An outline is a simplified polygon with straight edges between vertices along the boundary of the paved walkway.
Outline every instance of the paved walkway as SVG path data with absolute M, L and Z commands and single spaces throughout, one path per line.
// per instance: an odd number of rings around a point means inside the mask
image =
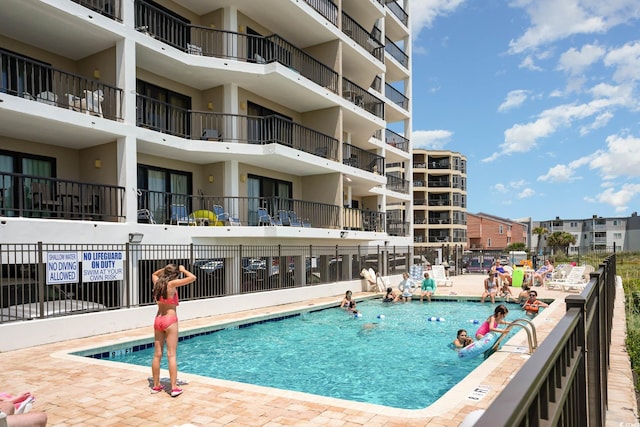
M 68 355 L 69 351 L 149 338 L 152 332 L 150 327 L 7 352 L 0 354 L 1 380 L 4 390 L 14 392 L 31 391 L 37 398 L 34 410 L 43 410 L 49 415 L 49 426 L 180 426 L 188 423 L 197 426 L 263 426 L 267 427 L 290 426 L 333 426 L 338 427 L 375 426 L 458 426 L 467 414 L 474 410 L 486 408 L 509 380 L 526 361 L 529 356 L 516 352 L 497 352 L 442 398 L 428 408 L 412 411 L 358 403 L 181 374 L 180 378 L 190 381 L 183 396 L 173 399 L 164 393 L 150 395 L 148 387 L 149 368 L 108 362 Z M 625 324 L 623 296 L 620 289 L 616 301 L 609 381 L 609 407 L 606 425 L 612 427 L 638 422 L 629 360 L 624 349 Z M 540 289 L 538 293 L 540 298 L 556 298 L 555 302 L 535 319 L 539 340 L 543 340 L 564 313 L 563 292 Z M 438 294 L 477 295 L 482 288 L 483 275 L 466 275 L 454 278 L 454 287 L 439 289 Z M 181 322 L 181 330 L 185 330 L 267 313 L 266 309 Z M 267 309 L 272 314 L 329 302 L 339 302 L 340 296 Z M 487 393 L 478 401 L 467 399 L 478 385 L 486 386 Z M 514 336 L 517 345 L 526 344 L 525 334 Z

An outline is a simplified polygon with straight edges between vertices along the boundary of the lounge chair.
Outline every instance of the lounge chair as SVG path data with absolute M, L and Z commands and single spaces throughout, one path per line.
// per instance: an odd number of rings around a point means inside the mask
M 436 282 L 436 286 L 441 286 L 448 287 L 453 286 L 453 281 L 447 277 L 445 269 L 443 265 L 432 265 L 431 272 L 432 277 Z
M 424 274 L 424 270 L 423 266 L 414 264 L 410 267 L 409 274 L 411 279 L 416 282 L 419 283 L 424 279 L 423 274 Z
M 216 216 L 216 224 L 214 225 L 218 225 L 217 222 L 223 223 L 219 225 L 224 225 L 230 222 L 230 217 L 229 215 L 224 209 L 221 205 L 214 205 L 213 207 L 213 211 Z
M 584 275 L 585 266 L 574 266 L 571 270 L 566 277 L 562 278 L 554 279 L 547 280 L 545 284 L 548 289 L 561 289 L 566 292 L 569 288 L 581 285 L 581 284 L 586 283 L 583 277 Z
M 301 227 L 303 226 L 302 222 L 295 211 L 289 211 L 289 217 L 290 225 L 293 226 L 297 227 Z
M 268 213 L 266 208 L 258 208 L 258 225 L 260 226 L 264 225 L 269 226 L 282 225 L 281 221 L 279 224 L 273 219 L 269 213 Z

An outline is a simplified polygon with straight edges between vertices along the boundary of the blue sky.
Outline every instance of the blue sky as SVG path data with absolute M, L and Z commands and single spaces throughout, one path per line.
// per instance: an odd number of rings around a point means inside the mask
M 596 215 L 604 217 L 627 216 L 638 210 L 640 188 L 640 1 L 630 0 L 409 0 L 411 4 L 413 79 L 413 147 L 458 151 L 467 157 L 467 211 L 474 213 L 483 212 L 507 218 L 531 217 L 536 220 L 584 218 Z

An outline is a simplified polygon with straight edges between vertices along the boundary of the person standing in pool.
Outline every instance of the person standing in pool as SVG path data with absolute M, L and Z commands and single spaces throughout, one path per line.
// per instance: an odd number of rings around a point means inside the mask
M 495 332 L 501 334 L 506 332 L 509 330 L 507 328 L 503 329 L 498 328 L 498 325 L 503 324 L 508 324 L 505 320 L 506 316 L 509 311 L 505 305 L 501 304 L 495 308 L 494 312 L 477 330 L 475 334 L 476 339 L 480 340 L 485 335 L 490 332 Z
M 351 290 L 347 290 L 344 297 L 341 302 L 340 304 L 340 308 L 347 309 L 348 309 L 352 300 L 352 292 Z
M 456 349 L 460 349 L 465 347 L 473 343 L 473 339 L 472 338 L 468 336 L 467 332 L 465 329 L 461 329 L 457 331 L 457 336 L 453 343 Z
M 394 293 L 393 288 L 389 287 L 387 287 L 385 297 L 384 295 L 383 302 L 397 302 L 399 297 L 399 296 Z
M 531 317 L 535 317 L 538 313 L 540 307 L 549 307 L 546 303 L 537 299 L 537 293 L 534 289 L 529 292 L 529 299 L 524 303 L 522 307 L 525 311 L 527 315 Z
M 177 288 L 191 283 L 196 280 L 196 276 L 187 270 L 181 265 L 169 264 L 152 274 L 153 288 L 153 296 L 158 308 L 154 323 L 154 355 L 152 363 L 152 371 L 153 385 L 151 389 L 152 394 L 157 393 L 163 390 L 160 380 L 160 366 L 165 344 L 167 348 L 167 355 L 171 390 L 169 394 L 173 397 L 179 396 L 184 391 L 177 387 L 177 357 L 178 333 L 178 321 L 176 308 L 179 304 Z M 184 277 L 180 278 L 181 273 Z

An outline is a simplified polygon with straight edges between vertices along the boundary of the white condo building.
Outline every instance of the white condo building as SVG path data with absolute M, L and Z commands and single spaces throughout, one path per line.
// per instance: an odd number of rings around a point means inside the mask
M 2 241 L 19 243 L 46 242 L 84 244 L 117 244 L 129 241 L 131 233 L 141 233 L 145 244 L 289 245 L 408 246 L 412 244 L 410 170 L 399 176 L 385 173 L 386 163 L 411 163 L 411 51 L 408 1 L 363 0 L 3 0 L 0 12 L 0 209 Z

